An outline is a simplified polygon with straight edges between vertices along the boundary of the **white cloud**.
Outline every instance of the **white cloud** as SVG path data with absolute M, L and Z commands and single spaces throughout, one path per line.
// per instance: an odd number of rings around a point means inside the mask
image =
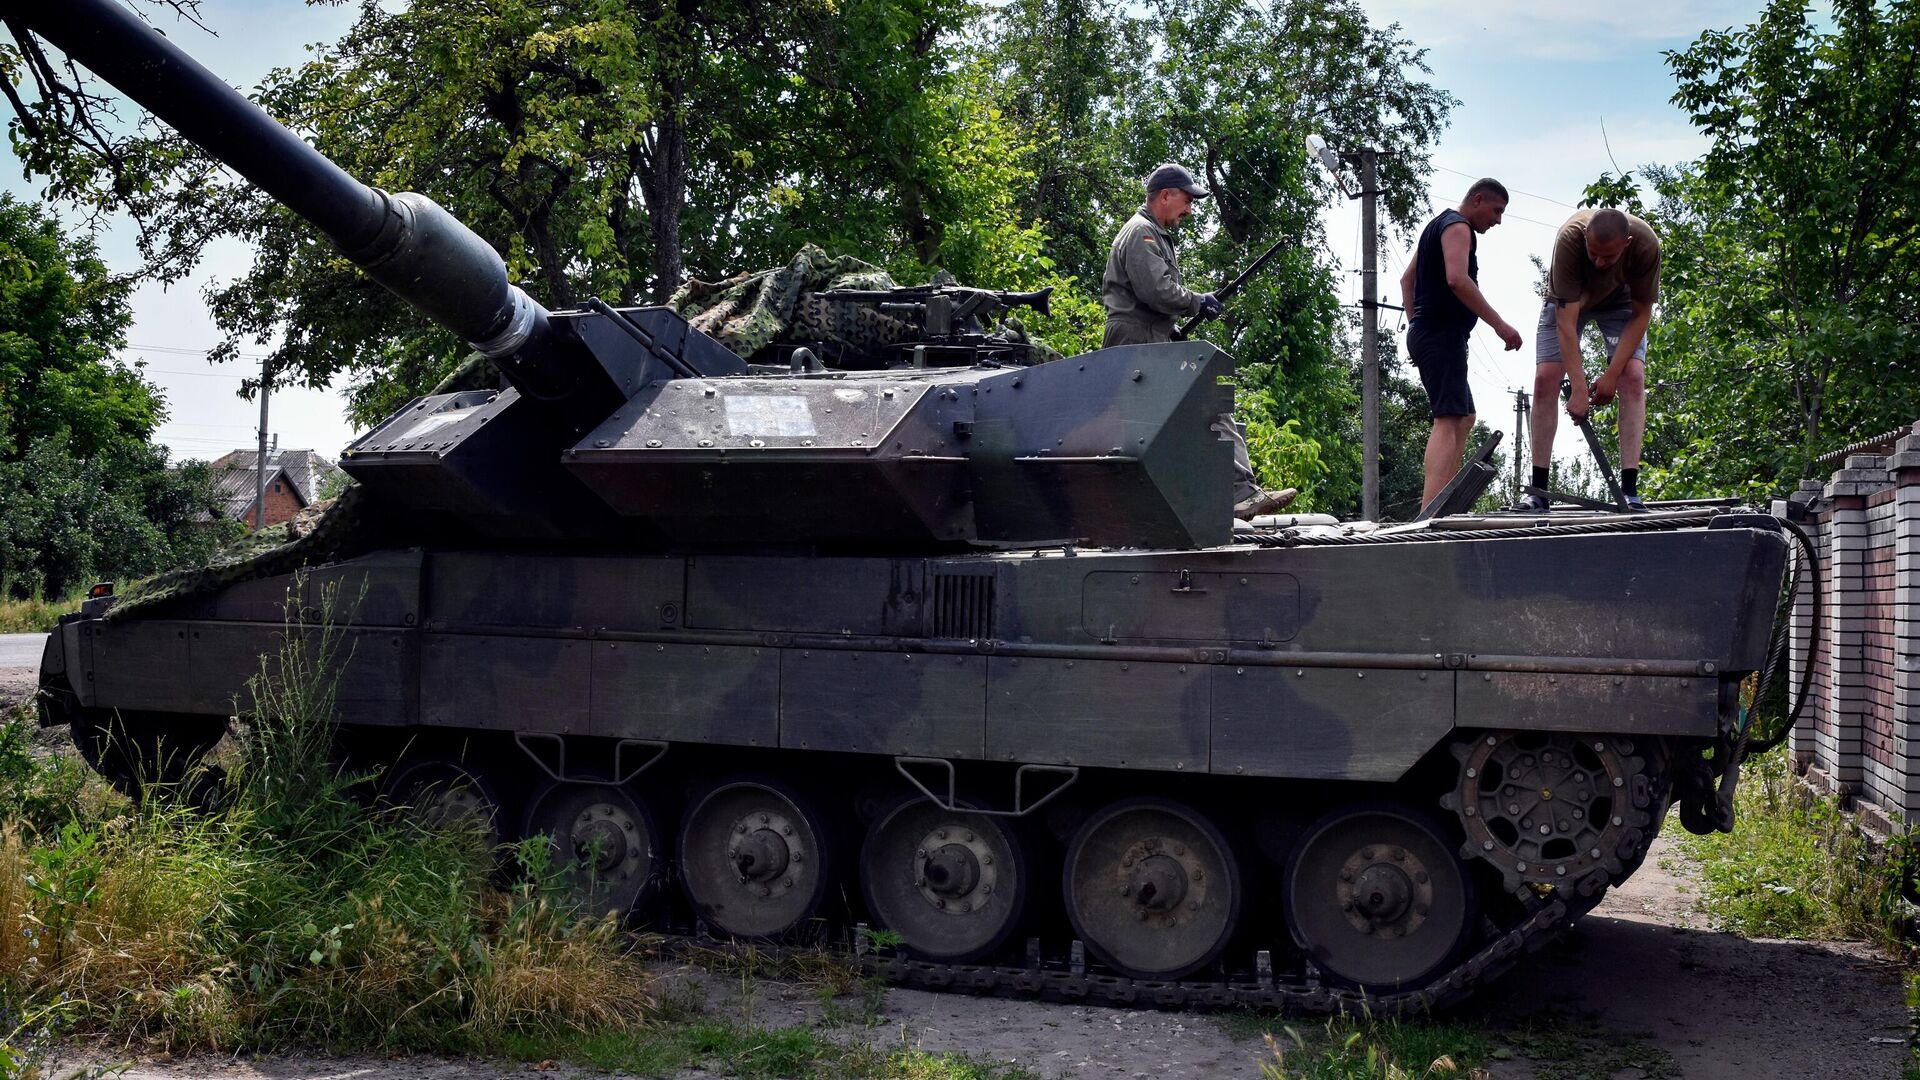
M 1627 51 L 1639 51 L 1651 43 L 1678 45 L 1693 40 L 1703 29 L 1745 24 L 1757 15 L 1758 5 L 1750 0 L 1622 0 L 1601 4 L 1522 0 L 1477 0 L 1467 4 L 1452 0 L 1365 0 L 1364 5 L 1376 23 L 1399 22 L 1419 45 L 1437 49 L 1480 44 L 1488 48 L 1488 60 L 1604 60 Z

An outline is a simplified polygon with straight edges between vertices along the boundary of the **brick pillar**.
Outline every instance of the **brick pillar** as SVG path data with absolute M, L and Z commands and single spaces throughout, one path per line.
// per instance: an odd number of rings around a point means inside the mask
M 1807 668 L 1816 662 L 1811 649 L 1814 636 L 1815 591 L 1825 589 L 1824 574 L 1816 579 L 1813 568 L 1803 568 L 1800 588 L 1790 615 L 1787 684 L 1790 694 L 1798 691 Z M 1804 773 L 1809 766 L 1817 766 L 1824 772 L 1830 771 L 1832 763 L 1819 761 L 1815 731 L 1815 710 L 1810 700 L 1789 736 L 1787 747 L 1796 771 Z M 1789 501 L 1807 509 L 1802 522 L 1814 542 L 1816 557 L 1824 546 L 1825 524 L 1814 516 L 1825 486 L 1820 480 L 1803 479 Z M 1818 686 L 1809 685 L 1809 699 L 1817 693 Z M 1799 558 L 1797 542 L 1794 546 L 1795 558 Z
M 1896 486 L 1895 555 L 1895 680 L 1894 705 L 1896 762 L 1901 774 L 1901 804 L 1897 809 L 1908 825 L 1920 820 L 1920 431 L 1901 438 L 1887 464 Z
M 1866 497 L 1886 484 L 1885 457 L 1853 455 L 1825 488 L 1825 497 L 1831 508 L 1828 518 L 1828 606 L 1830 631 L 1824 645 L 1829 652 L 1831 680 L 1826 733 L 1822 735 L 1819 756 L 1833 765 L 1825 774 L 1835 794 L 1857 795 L 1863 777 L 1861 719 L 1865 690 L 1862 657 L 1866 629 L 1863 566 L 1868 540 Z

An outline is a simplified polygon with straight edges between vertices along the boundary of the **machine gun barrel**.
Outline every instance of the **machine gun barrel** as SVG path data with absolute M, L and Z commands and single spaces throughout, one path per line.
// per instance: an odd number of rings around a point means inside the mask
M 407 192 L 395 196 L 362 184 L 192 58 L 116 0 L 60 0 L 50 3 L 5 0 L 0 9 L 9 25 L 32 30 L 325 233 L 342 254 L 407 303 L 493 359 L 524 396 L 561 402 L 564 411 L 590 421 L 601 403 L 577 398 L 600 397 L 592 379 L 581 379 L 578 361 L 586 354 L 578 340 L 550 323 L 547 310 L 508 280 L 504 261 L 485 241 L 425 196 Z

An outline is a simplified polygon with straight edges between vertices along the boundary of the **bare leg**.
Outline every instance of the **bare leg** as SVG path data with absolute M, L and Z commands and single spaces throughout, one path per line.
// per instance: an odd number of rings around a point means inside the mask
M 1423 507 L 1434 499 L 1459 470 L 1464 449 L 1476 417 L 1470 414 L 1465 416 L 1444 416 L 1434 418 L 1423 462 L 1424 486 L 1421 503 Z
M 1630 361 L 1617 386 L 1618 406 L 1617 422 L 1620 453 L 1620 468 L 1626 469 L 1639 467 L 1643 443 L 1646 409 L 1646 395 L 1644 379 L 1644 364 L 1636 359 Z
M 1532 464 L 1537 467 L 1547 467 L 1551 464 L 1553 444 L 1557 429 L 1558 415 L 1562 406 L 1561 385 L 1565 370 L 1565 361 L 1537 363 L 1530 426 Z

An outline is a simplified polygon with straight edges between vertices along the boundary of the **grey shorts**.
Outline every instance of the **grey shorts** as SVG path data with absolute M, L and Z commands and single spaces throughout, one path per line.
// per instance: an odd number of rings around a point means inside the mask
M 1597 324 L 1604 339 L 1607 351 L 1606 362 L 1610 362 L 1620 337 L 1632 317 L 1632 306 L 1618 307 L 1581 312 L 1576 333 L 1582 332 L 1586 326 Z M 1551 300 L 1543 304 L 1535 339 L 1537 364 L 1558 363 L 1562 360 L 1557 333 L 1557 305 Z M 1645 362 L 1647 337 L 1643 335 L 1634 352 L 1633 358 Z

